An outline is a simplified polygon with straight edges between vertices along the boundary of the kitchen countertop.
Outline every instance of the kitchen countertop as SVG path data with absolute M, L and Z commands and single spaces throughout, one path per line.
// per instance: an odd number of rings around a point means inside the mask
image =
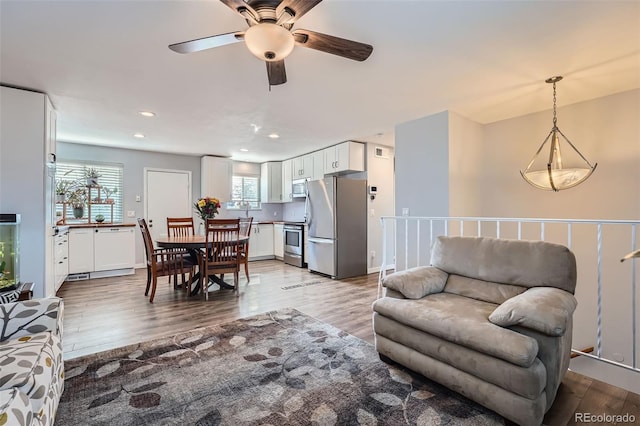
M 68 227 L 69 229 L 80 228 L 101 228 L 124 227 L 134 227 L 138 225 L 134 223 L 78 223 L 76 224 L 70 224 L 58 226 L 59 229 L 63 227 Z

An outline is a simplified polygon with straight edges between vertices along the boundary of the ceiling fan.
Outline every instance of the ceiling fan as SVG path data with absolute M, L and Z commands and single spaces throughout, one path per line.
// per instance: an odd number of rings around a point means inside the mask
M 284 60 L 292 51 L 295 45 L 306 47 L 358 61 L 364 61 L 369 57 L 374 47 L 370 45 L 303 29 L 290 30 L 296 21 L 323 0 L 222 0 L 220 1 L 244 18 L 249 26 L 247 30 L 211 36 L 169 45 L 170 49 L 176 52 L 186 54 L 244 41 L 247 47 L 253 55 L 266 62 L 268 78 L 270 86 L 283 84 L 287 81 Z

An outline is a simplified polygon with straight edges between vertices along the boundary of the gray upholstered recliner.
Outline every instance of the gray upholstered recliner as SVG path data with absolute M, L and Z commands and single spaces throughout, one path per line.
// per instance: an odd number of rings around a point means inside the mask
M 440 383 L 515 422 L 524 425 L 539 425 L 552 404 L 570 361 L 572 316 L 577 304 L 573 295 L 576 282 L 576 264 L 574 254 L 564 246 L 540 241 L 520 241 L 477 237 L 439 237 L 434 244 L 431 256 L 431 266 L 415 268 L 391 274 L 384 279 L 385 295 L 373 304 L 373 321 L 376 348 L 382 357 L 386 357 Z

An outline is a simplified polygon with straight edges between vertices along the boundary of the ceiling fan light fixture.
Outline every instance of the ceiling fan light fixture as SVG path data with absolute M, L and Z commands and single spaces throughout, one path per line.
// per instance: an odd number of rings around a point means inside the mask
M 263 22 L 248 28 L 244 35 L 244 40 L 247 47 L 253 55 L 262 60 L 270 62 L 280 61 L 287 57 L 293 50 L 295 44 L 293 35 L 285 28 L 273 23 Z

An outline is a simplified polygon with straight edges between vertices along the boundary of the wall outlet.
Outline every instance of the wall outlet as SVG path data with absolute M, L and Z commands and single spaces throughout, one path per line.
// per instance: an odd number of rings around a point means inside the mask
M 375 216 L 375 212 L 374 208 L 371 208 L 370 211 L 370 216 L 373 217 Z
M 376 254 L 375 250 L 371 250 L 370 252 L 370 256 L 371 258 L 375 258 Z
M 140 195 L 136 195 L 135 200 L 137 202 L 141 202 L 141 197 Z
M 402 216 L 409 216 L 409 208 L 402 208 Z
M 127 211 L 127 217 L 129 218 L 133 218 L 137 217 L 135 215 L 135 211 Z

